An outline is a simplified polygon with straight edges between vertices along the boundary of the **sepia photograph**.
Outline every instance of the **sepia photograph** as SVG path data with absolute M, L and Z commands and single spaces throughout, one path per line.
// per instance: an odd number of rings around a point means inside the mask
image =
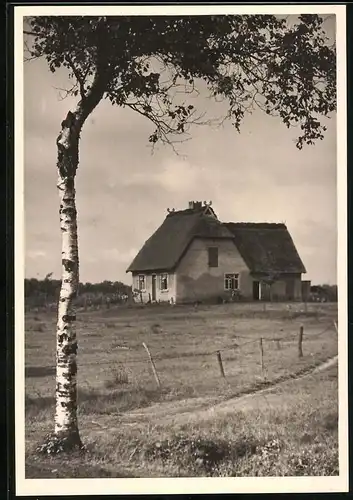
M 16 488 L 19 495 L 70 494 L 248 492 L 327 492 L 348 490 L 346 243 L 346 153 L 345 6 L 326 5 L 248 6 L 39 6 L 15 7 L 15 176 L 16 332 L 15 343 L 16 425 Z

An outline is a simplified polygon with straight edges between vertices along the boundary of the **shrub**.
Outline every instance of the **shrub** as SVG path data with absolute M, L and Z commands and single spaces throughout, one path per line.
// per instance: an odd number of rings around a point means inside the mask
M 239 436 L 236 441 L 230 442 L 225 439 L 218 439 L 201 436 L 190 437 L 182 434 L 179 434 L 167 439 L 150 444 L 145 447 L 145 455 L 147 459 L 162 460 L 165 464 L 169 463 L 185 470 L 194 475 L 221 476 L 229 476 L 234 475 L 234 470 L 238 462 L 245 458 L 253 455 L 257 451 L 258 441 L 251 436 Z
M 192 438 L 181 435 L 160 441 L 146 446 L 145 453 L 146 458 L 153 459 L 158 459 L 164 461 L 171 461 L 177 465 L 193 472 L 202 470 L 209 474 L 214 469 L 216 465 L 227 457 L 230 453 L 230 445 L 225 441 L 215 441 L 210 439 L 199 437 Z

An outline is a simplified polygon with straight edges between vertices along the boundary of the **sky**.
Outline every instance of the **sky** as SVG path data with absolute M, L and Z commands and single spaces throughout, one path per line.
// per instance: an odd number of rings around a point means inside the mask
M 336 116 L 324 122 L 328 128 L 324 140 L 298 151 L 294 142 L 299 130 L 288 129 L 276 118 L 267 116 L 259 110 L 245 117 L 240 135 L 229 123 L 222 127 L 196 126 L 191 129 L 191 139 L 178 146 L 179 157 L 167 146 L 160 146 L 152 155 L 147 139 L 153 128 L 148 120 L 130 110 L 114 107 L 107 101 L 102 101 L 87 120 L 82 132 L 80 148 L 80 160 L 76 183 L 79 236 L 80 282 L 121 281 L 131 284 L 131 276 L 125 271 L 143 244 L 162 223 L 169 208 L 184 209 L 190 200 L 210 201 L 219 219 L 225 222 L 285 222 L 307 270 L 305 277 L 315 283 L 336 283 L 337 236 L 336 183 Z M 40 59 L 24 63 L 24 155 L 25 209 L 25 276 L 41 279 L 50 272 L 54 278 L 60 278 L 61 250 L 56 163 L 56 138 L 68 110 L 76 105 L 75 98 L 61 99 L 59 88 L 65 88 L 68 81 L 65 71 L 51 74 L 45 61 Z M 201 93 L 201 97 L 191 102 L 212 116 L 223 113 L 225 104 L 212 102 Z M 329 35 L 334 38 L 334 21 L 328 20 L 326 25 Z

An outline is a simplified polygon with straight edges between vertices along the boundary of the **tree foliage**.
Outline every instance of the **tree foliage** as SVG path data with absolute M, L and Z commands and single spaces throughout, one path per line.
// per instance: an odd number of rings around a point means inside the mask
M 28 279 L 25 279 L 24 285 L 25 297 L 29 302 L 32 299 L 39 299 L 43 298 L 47 302 L 57 301 L 59 299 L 59 295 L 61 284 L 61 280 L 55 279 L 47 279 L 39 280 L 35 278 Z M 131 294 L 131 287 L 119 281 L 113 282 L 106 280 L 100 283 L 79 283 L 79 294 L 82 295 L 86 294 L 102 296 L 115 296 L 120 297 Z
M 311 291 L 311 299 L 315 301 L 336 302 L 337 302 L 338 298 L 338 289 L 337 285 L 323 284 L 321 285 L 315 285 L 311 286 L 310 293 Z
M 79 97 L 82 104 L 105 97 L 116 105 L 130 108 L 151 120 L 156 127 L 148 140 L 153 144 L 159 141 L 171 143 L 187 132 L 191 123 L 202 123 L 202 116 L 198 116 L 194 107 L 188 100 L 180 102 L 180 94 L 192 95 L 197 93 L 198 82 L 202 80 L 207 86 L 212 97 L 228 101 L 227 114 L 222 118 L 231 120 L 238 132 L 245 114 L 257 107 L 269 115 L 278 116 L 287 127 L 298 126 L 297 148 L 301 149 L 304 143 L 312 144 L 323 137 L 325 128 L 320 121 L 320 116 L 327 116 L 336 109 L 336 63 L 335 46 L 329 46 L 323 27 L 323 19 L 317 15 L 300 15 L 295 23 L 289 24 L 286 19 L 270 15 L 221 15 L 216 16 L 178 16 L 170 17 L 124 16 L 118 17 L 60 16 L 28 18 L 28 32 L 34 36 L 30 51 L 31 57 L 45 57 L 52 73 L 61 67 L 67 68 L 73 83 L 66 93 Z

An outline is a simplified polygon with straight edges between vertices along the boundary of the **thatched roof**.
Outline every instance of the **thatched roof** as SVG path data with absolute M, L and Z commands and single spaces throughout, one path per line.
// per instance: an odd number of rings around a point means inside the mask
M 195 208 L 170 212 L 166 217 L 163 223 L 145 243 L 127 270 L 127 272 L 169 271 L 175 269 L 194 238 L 228 239 L 233 241 L 251 271 L 263 273 L 303 273 L 305 269 L 302 263 L 287 229 L 284 224 L 277 224 L 223 223 L 218 220 L 212 209 L 208 209 L 209 215 L 205 215 L 205 206 L 198 206 Z
M 224 238 L 233 239 L 232 235 L 222 223 L 214 216 L 208 215 L 204 215 L 205 207 L 201 208 L 170 212 L 166 217 L 163 223 L 145 243 L 127 270 L 134 272 L 161 270 L 170 270 L 175 268 L 191 242 L 195 237 L 208 238 Z
M 289 232 L 285 224 L 265 223 L 226 223 L 224 224 L 233 235 L 235 244 L 247 265 L 252 272 L 257 273 L 275 274 L 278 273 L 305 273 L 306 271 L 297 251 Z

